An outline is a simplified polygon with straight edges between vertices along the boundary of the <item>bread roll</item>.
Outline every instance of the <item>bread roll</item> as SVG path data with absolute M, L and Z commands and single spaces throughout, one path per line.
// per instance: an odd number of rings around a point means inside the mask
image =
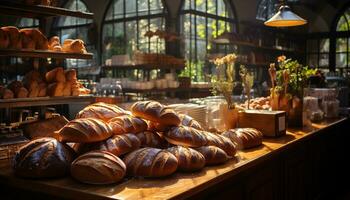
M 215 146 L 204 146 L 194 149 L 198 151 L 205 157 L 206 163 L 206 165 L 216 165 L 224 163 L 229 159 L 228 155 L 221 149 Z
M 36 40 L 35 42 L 31 35 L 24 32 L 20 32 L 21 39 L 22 45 L 21 43 L 22 49 L 33 50 L 37 49 L 36 48 Z
M 17 28 L 13 26 L 8 26 L 6 27 L 1 27 L 2 30 L 8 35 L 9 39 L 9 41 L 8 48 L 13 49 L 21 49 L 22 47 L 21 36 L 19 32 L 18 28 Z
M 55 82 L 57 83 L 53 83 L 49 85 L 48 84 L 47 90 L 47 94 L 52 97 L 58 97 L 63 96 L 63 92 L 65 85 L 65 83 L 63 82 Z
M 66 80 L 64 70 L 62 67 L 58 67 L 46 73 L 45 77 L 47 82 L 49 83 L 58 82 L 66 82 Z
M 171 153 L 165 150 L 158 149 L 154 148 L 143 148 L 138 150 L 134 151 L 126 156 L 123 160 L 125 162 L 127 169 L 127 173 L 129 176 L 152 177 L 162 177 L 167 176 L 175 172 L 178 166 L 178 162 L 175 156 Z
M 96 142 L 105 140 L 111 136 L 112 136 L 112 132 L 109 126 L 104 122 L 98 119 L 92 118 L 86 118 L 84 119 L 76 119 L 71 121 L 67 124 L 61 129 L 59 130 L 59 134 L 60 140 L 66 142 L 87 143 Z
M 47 50 L 49 49 L 49 45 L 48 40 L 46 37 L 39 29 L 35 28 L 25 28 L 20 30 L 20 33 L 24 33 L 26 35 L 31 38 L 31 40 L 35 42 L 35 49 L 43 50 Z
M 256 147 L 262 144 L 263 134 L 258 130 L 254 128 L 238 128 L 234 129 L 231 129 L 222 133 L 222 135 L 228 138 L 234 143 L 236 143 L 238 147 L 236 148 L 241 149 L 246 149 Z
M 84 42 L 82 40 L 78 39 L 74 40 L 68 39 L 66 39 L 63 44 L 62 49 L 62 51 L 72 53 L 83 53 L 81 54 L 87 53 L 85 47 Z
M 0 99 L 10 99 L 14 98 L 14 93 L 9 89 L 5 88 L 1 88 L 0 91 Z
M 24 87 L 22 87 L 18 89 L 17 93 L 15 93 L 15 97 L 18 98 L 27 98 L 29 94 L 28 90 Z
M 71 91 L 72 91 L 71 87 L 71 83 L 69 82 L 65 82 L 64 85 L 63 92 L 63 96 L 71 96 Z
M 15 155 L 13 168 L 16 175 L 21 177 L 34 178 L 41 178 L 58 177 L 63 176 L 69 172 L 69 168 L 71 163 L 74 158 L 74 152 L 66 145 L 62 144 L 53 138 L 41 138 L 32 141 L 20 148 L 20 149 Z
M 107 151 L 117 156 L 120 156 L 140 148 L 141 143 L 139 139 L 133 134 L 125 134 L 121 135 L 115 135 L 107 139 L 107 140 L 95 143 L 78 143 L 73 146 L 73 149 L 79 154 L 94 150 L 100 150 Z
M 207 139 L 207 146 L 211 146 L 210 145 L 218 147 L 225 151 L 227 154 L 228 155 L 233 157 L 236 153 L 236 146 L 231 141 L 231 140 L 221 135 L 203 131 L 203 132 Z
M 66 70 L 65 73 L 66 81 L 72 82 L 77 81 L 77 74 L 75 69 L 69 69 L 71 70 Z
M 144 131 L 147 129 L 147 123 L 143 120 L 139 118 L 129 115 L 122 115 L 124 116 L 120 116 L 110 119 L 108 122 L 108 123 L 112 129 L 114 134 L 115 134 L 136 133 Z
M 20 81 L 13 81 L 7 86 L 9 90 L 10 89 L 15 95 L 19 92 L 20 88 L 22 88 L 24 86 L 22 82 Z
M 29 85 L 28 90 L 29 94 L 28 95 L 30 98 L 37 97 L 39 93 L 39 85 L 36 81 L 32 81 Z
M 117 106 L 112 104 L 108 104 L 100 102 L 99 103 L 95 103 L 90 105 L 86 107 L 82 110 L 76 115 L 76 118 L 88 118 L 90 117 L 100 119 L 106 122 L 115 117 L 121 116 L 124 115 L 128 115 L 132 114 L 128 111 L 125 111 L 125 110 Z
M 72 162 L 71 169 L 71 174 L 73 178 L 81 182 L 91 184 L 107 184 L 116 183 L 120 181 L 124 178 L 126 171 L 126 167 L 122 160 L 116 156 L 108 152 L 98 151 L 94 151 L 86 153 L 80 156 Z
M 4 49 L 8 48 L 10 41 L 9 37 L 7 33 L 7 32 L 2 29 L 0 29 L 0 49 Z
M 58 131 L 66 125 L 69 121 L 63 116 L 57 116 L 52 118 L 36 121 L 29 123 L 25 123 L 23 126 L 24 135 L 28 138 L 33 139 L 45 137 L 50 137 L 54 138 L 59 139 L 57 131 Z
M 184 126 L 180 126 L 178 127 L 172 127 L 169 131 L 165 132 L 164 133 L 164 137 L 168 142 L 172 144 L 177 145 L 188 147 L 199 147 L 205 145 L 206 145 L 207 141 L 205 135 L 200 131 L 196 129 L 189 127 Z
M 22 81 L 24 86 L 30 90 L 30 85 L 31 87 L 32 82 L 37 82 L 39 84 L 43 83 L 43 78 L 41 76 L 39 71 L 37 70 L 31 70 L 30 72 L 26 73 Z
M 159 103 L 160 102 L 152 101 L 141 101 L 134 103 L 131 107 L 131 111 L 133 114 L 135 116 L 148 120 L 165 125 L 172 126 L 176 126 L 180 124 L 181 122 L 180 118 L 174 110 L 166 107 Z
M 149 147 L 158 148 L 162 148 L 166 146 L 167 146 L 167 141 L 156 132 L 146 131 L 138 133 L 135 135 L 137 136 L 141 143 L 141 147 Z
M 180 146 L 176 146 L 166 149 L 170 152 L 177 158 L 178 162 L 178 170 L 181 171 L 190 172 L 199 170 L 205 167 L 205 159 L 203 155 L 197 151 L 193 149 Z
M 181 120 L 181 124 L 184 126 L 186 126 L 194 128 L 198 130 L 204 130 L 198 121 L 197 121 L 188 115 L 184 114 L 179 114 L 180 120 Z
M 39 90 L 38 97 L 45 97 L 47 93 L 47 87 L 46 83 L 43 83 L 43 82 L 39 84 Z
M 60 40 L 58 36 L 54 36 L 52 37 L 51 37 L 48 43 L 49 47 L 49 50 L 61 52 L 59 51 L 62 51 L 62 48 L 60 44 Z

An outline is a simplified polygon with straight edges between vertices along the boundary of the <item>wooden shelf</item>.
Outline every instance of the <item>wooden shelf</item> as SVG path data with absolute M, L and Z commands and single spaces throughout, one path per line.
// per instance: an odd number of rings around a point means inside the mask
M 23 57 L 42 58 L 49 58 L 64 59 L 68 58 L 79 59 L 92 59 L 93 55 L 94 54 L 88 53 L 85 54 L 73 53 L 57 52 L 45 50 L 36 50 L 8 49 L 0 49 L 0 56 L 15 57 Z
M 170 92 L 180 92 L 189 91 L 192 89 L 188 88 L 172 88 L 156 89 L 157 88 L 151 89 L 130 89 L 126 88 L 122 90 L 124 91 L 122 92 L 127 93 L 153 93 Z
M 181 65 L 167 64 L 131 64 L 129 65 L 121 65 L 105 66 L 107 65 L 103 66 L 102 65 L 103 69 L 150 69 L 148 70 L 155 69 L 174 69 L 179 70 L 184 69 L 185 65 Z
M 0 108 L 4 108 L 25 107 L 38 106 L 55 105 L 67 104 L 76 103 L 85 103 L 83 102 L 89 103 L 93 102 L 95 98 L 92 96 L 71 96 L 69 97 L 44 97 L 28 98 L 24 98 L 4 99 L 0 99 Z
M 82 18 L 93 19 L 93 13 L 90 13 L 78 11 L 74 11 L 64 8 L 48 6 L 36 5 L 32 6 L 28 5 L 26 5 L 23 3 L 19 3 L 11 1 L 2 1 L 0 5 L 0 12 L 3 14 L 8 15 L 21 16 L 31 18 L 41 18 L 45 17 L 62 16 L 69 16 Z

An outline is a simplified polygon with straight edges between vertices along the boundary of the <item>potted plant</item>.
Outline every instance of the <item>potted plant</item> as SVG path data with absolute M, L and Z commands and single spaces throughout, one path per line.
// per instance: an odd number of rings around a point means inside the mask
M 178 77 L 179 85 L 180 88 L 190 88 L 191 86 L 191 74 L 194 74 L 190 72 L 192 71 L 188 63 L 185 67 L 180 73 Z

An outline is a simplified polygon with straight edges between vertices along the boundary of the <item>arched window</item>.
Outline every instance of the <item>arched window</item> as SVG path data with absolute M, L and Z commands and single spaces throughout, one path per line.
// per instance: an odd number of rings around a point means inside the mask
M 350 49 L 350 44 L 349 42 L 350 38 L 349 34 L 350 28 L 350 8 L 348 7 L 341 15 L 336 25 L 337 38 L 336 39 L 336 67 L 339 68 L 348 68 L 350 59 L 349 51 Z
M 279 7 L 281 4 L 279 0 L 261 0 L 258 5 L 257 8 L 257 10 L 256 19 L 260 20 L 265 21 L 270 18 L 277 12 Z M 287 4 L 290 3 L 298 2 L 300 0 L 286 0 Z
M 156 53 L 165 53 L 165 44 L 164 40 L 154 37 L 150 38 L 144 35 L 148 31 L 165 30 L 165 19 L 166 11 L 162 3 L 162 0 L 113 0 L 109 6 L 104 18 L 102 34 L 102 61 L 111 58 L 112 55 L 131 54 L 136 50 L 139 50 L 143 52 Z
M 182 21 L 181 32 L 183 39 L 182 43 L 183 47 L 183 54 L 187 62 L 187 67 L 190 71 L 190 75 L 194 81 L 203 81 L 206 74 L 209 74 L 209 70 L 205 68 L 206 62 L 207 52 L 212 49 L 212 45 L 211 40 L 221 34 L 225 31 L 230 32 L 235 32 L 236 28 L 234 22 L 234 18 L 233 9 L 228 1 L 220 0 L 185 0 L 181 14 Z
M 89 32 L 89 28 L 93 25 L 93 20 L 91 19 L 80 18 L 68 16 L 63 16 L 58 19 L 58 22 L 54 28 L 54 32 L 60 37 L 61 43 L 63 43 L 65 39 L 80 39 L 84 41 L 87 51 L 93 53 L 96 58 L 97 55 L 94 44 L 91 43 L 94 41 L 90 41 L 88 36 Z M 66 3 L 64 7 L 71 10 L 76 10 L 84 12 L 90 12 L 84 2 L 80 0 L 71 0 Z M 69 59 L 67 59 L 67 68 L 75 68 L 88 66 L 92 64 L 92 60 Z

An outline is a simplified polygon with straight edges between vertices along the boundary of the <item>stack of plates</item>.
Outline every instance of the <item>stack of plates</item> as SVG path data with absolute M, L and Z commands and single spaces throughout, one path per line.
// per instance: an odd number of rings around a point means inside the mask
M 205 105 L 191 104 L 172 104 L 167 107 L 169 107 L 173 109 L 177 112 L 182 114 L 186 114 L 190 116 L 199 122 L 202 126 L 206 127 L 206 107 Z

